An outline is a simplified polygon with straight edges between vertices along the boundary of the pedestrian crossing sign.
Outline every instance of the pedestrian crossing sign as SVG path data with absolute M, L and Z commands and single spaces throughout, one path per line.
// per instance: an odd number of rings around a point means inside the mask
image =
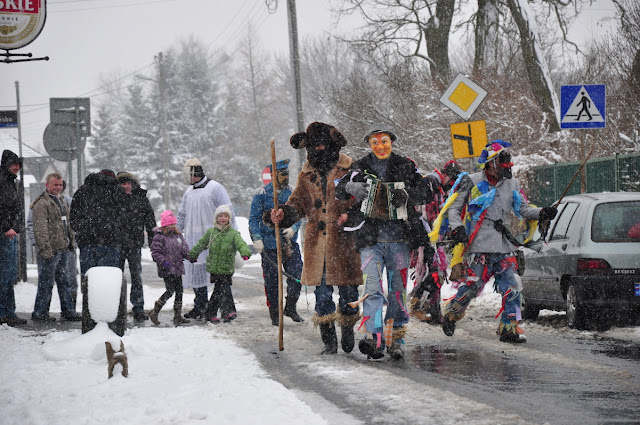
M 576 128 L 604 128 L 606 124 L 606 85 L 569 85 L 567 86 L 561 86 L 561 128 L 565 129 Z

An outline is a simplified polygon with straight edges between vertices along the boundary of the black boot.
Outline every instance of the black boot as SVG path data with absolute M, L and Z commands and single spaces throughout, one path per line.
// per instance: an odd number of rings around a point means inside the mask
M 302 322 L 305 320 L 296 312 L 296 305 L 298 298 L 291 296 L 286 296 L 286 302 L 283 314 L 291 318 L 295 322 Z
M 320 324 L 320 328 L 321 336 L 323 343 L 325 344 L 321 354 L 337 354 L 337 344 L 338 346 L 336 331 L 334 321 L 329 323 L 324 323 Z
M 384 344 L 382 341 L 380 347 L 376 347 L 376 342 L 374 339 L 370 339 L 365 337 L 365 338 L 359 341 L 359 348 L 360 352 L 367 355 L 367 359 L 372 359 L 376 360 L 380 359 L 384 357 Z
M 279 326 L 279 311 L 277 306 L 273 307 L 275 306 L 270 305 L 269 308 L 269 312 L 272 324 L 272 325 L 277 326 Z
M 357 313 L 353 315 L 345 315 L 340 312 L 338 312 L 336 320 L 340 326 L 341 332 L 341 347 L 344 352 L 349 353 L 353 350 L 355 343 L 355 339 L 353 327 L 355 326 L 360 317 L 361 316 Z
M 443 317 L 442 325 L 443 331 L 447 336 L 453 336 L 455 331 L 456 326 L 456 322 L 452 320 L 451 321 L 448 314 Z
M 202 319 L 203 317 L 203 313 L 198 311 L 195 307 L 192 310 L 186 313 L 185 313 L 183 317 L 189 319 Z

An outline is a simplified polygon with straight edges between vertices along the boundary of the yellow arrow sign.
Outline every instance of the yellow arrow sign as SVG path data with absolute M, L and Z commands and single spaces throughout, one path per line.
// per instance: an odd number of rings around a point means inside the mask
M 485 121 L 475 121 L 473 122 L 467 122 L 452 124 L 450 127 L 452 140 L 453 156 L 455 159 L 476 157 L 480 155 L 487 143 L 486 129 L 486 125 Z

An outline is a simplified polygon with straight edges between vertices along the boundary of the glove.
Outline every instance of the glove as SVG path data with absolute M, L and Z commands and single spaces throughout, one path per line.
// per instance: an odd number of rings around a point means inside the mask
M 392 201 L 392 205 L 396 208 L 402 207 L 402 206 L 406 205 L 408 198 L 407 192 L 403 189 L 394 189 L 393 192 Z
M 288 228 L 283 231 L 283 236 L 290 240 L 294 237 L 295 232 L 292 228 Z
M 164 261 L 161 266 L 165 269 L 169 269 L 170 267 L 170 263 L 168 261 Z
M 246 261 L 250 258 L 247 256 L 242 256 L 242 259 Z
M 462 243 L 464 244 L 468 242 L 468 237 L 465 230 L 464 226 L 460 226 L 456 227 L 453 231 L 451 235 L 452 239 L 457 243 Z
M 368 195 L 368 184 L 363 182 L 350 182 L 352 181 L 346 183 L 345 188 L 346 191 L 353 196 L 359 201 L 365 199 Z
M 262 241 L 263 240 L 255 240 L 253 243 L 253 247 L 256 252 L 256 253 L 260 254 L 262 253 L 264 249 L 264 245 Z
M 541 221 L 545 221 L 554 219 L 557 214 L 557 208 L 552 206 L 553 207 L 543 207 L 540 212 L 539 219 Z

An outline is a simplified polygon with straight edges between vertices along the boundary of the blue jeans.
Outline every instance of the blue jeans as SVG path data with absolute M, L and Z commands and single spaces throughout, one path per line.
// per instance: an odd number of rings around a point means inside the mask
M 265 250 L 261 255 L 262 268 L 264 276 L 266 296 L 267 296 L 268 305 L 278 307 L 278 281 L 277 258 L 277 250 Z M 282 262 L 284 270 L 290 275 L 300 280 L 303 264 L 301 258 L 299 246 L 296 244 L 292 244 L 292 254 L 289 256 L 283 255 Z M 287 296 L 297 299 L 299 298 L 302 284 L 291 277 L 287 277 Z
M 80 257 L 81 277 L 83 280 L 86 273 L 90 268 L 98 266 L 105 266 L 118 267 L 120 260 L 120 249 L 115 247 L 105 246 L 82 246 L 80 249 Z
M 0 233 L 0 317 L 9 317 L 16 318 L 15 311 L 16 310 L 14 292 L 14 281 L 18 278 L 17 238 L 10 239 Z
M 394 319 L 393 327 L 399 327 L 405 325 L 409 320 L 406 308 L 406 290 L 410 250 L 408 244 L 401 242 L 380 242 L 374 245 L 360 249 L 362 268 L 365 280 L 365 295 L 369 296 L 363 301 L 363 316 L 370 318 L 365 321 L 367 332 L 374 333 L 382 333 L 385 322 L 389 319 Z M 388 299 L 384 294 L 382 285 L 383 281 L 383 272 L 386 268 L 388 288 Z M 383 321 L 383 307 L 387 303 L 386 313 Z
M 487 253 L 473 255 L 467 268 L 467 276 L 466 285 L 461 285 L 457 293 L 448 306 L 446 310 L 452 314 L 454 320 L 459 320 L 473 298 L 477 296 L 491 277 L 495 276 L 495 288 L 502 296 L 502 302 L 503 310 L 501 316 L 501 323 L 509 323 L 513 320 L 521 321 L 521 289 L 520 280 L 517 274 L 517 266 L 516 257 L 509 253 Z
M 336 311 L 336 307 L 332 297 L 334 289 L 334 286 L 327 285 L 325 273 L 326 269 L 322 276 L 321 285 L 315 287 L 314 293 L 316 298 L 315 311 L 319 316 L 323 316 L 334 313 Z M 354 308 L 349 306 L 348 303 L 356 301 L 358 298 L 358 285 L 344 285 L 342 286 L 338 286 L 339 298 L 338 308 L 341 314 L 345 316 L 351 316 L 358 313 L 358 307 Z
M 73 285 L 72 278 L 69 268 L 70 257 L 74 257 L 73 252 L 66 250 L 56 253 L 51 259 L 44 259 L 38 254 L 37 258 L 38 266 L 38 285 L 35 302 L 34 309 L 32 316 L 43 317 L 49 315 L 49 311 L 54 283 L 56 284 L 60 301 L 61 310 L 63 316 L 76 313 L 72 301 L 72 297 L 71 290 Z
M 125 260 L 128 261 L 131 280 L 130 301 L 132 305 L 132 310 L 134 314 L 144 312 L 144 297 L 141 276 L 142 269 L 141 266 L 141 249 L 138 247 L 124 247 L 121 251 L 119 266 L 124 273 Z

